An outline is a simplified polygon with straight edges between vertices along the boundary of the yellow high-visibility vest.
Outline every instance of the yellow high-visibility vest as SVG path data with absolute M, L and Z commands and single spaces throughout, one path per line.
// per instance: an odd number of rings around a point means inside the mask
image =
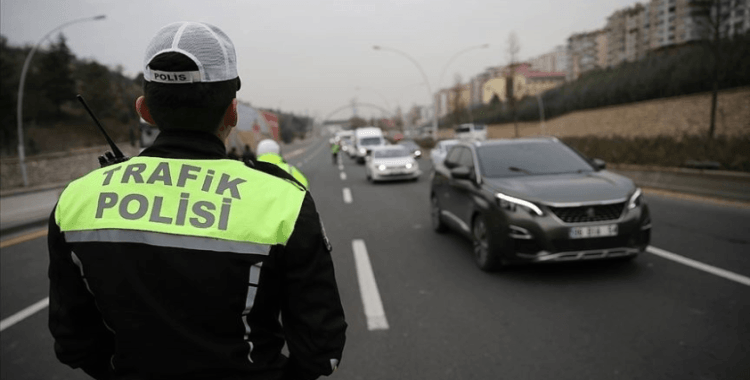
M 292 233 L 305 196 L 305 190 L 291 182 L 247 167 L 241 162 L 227 159 L 211 160 L 173 159 L 152 157 L 135 157 L 125 162 L 98 169 L 70 183 L 60 196 L 55 212 L 55 220 L 68 242 L 84 242 L 88 241 L 145 243 L 151 245 L 243 253 L 268 254 L 271 246 L 278 244 L 285 245 Z

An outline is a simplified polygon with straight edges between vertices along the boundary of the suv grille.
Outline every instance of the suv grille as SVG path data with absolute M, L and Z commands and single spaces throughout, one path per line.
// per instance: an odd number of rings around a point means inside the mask
M 572 207 L 548 207 L 558 218 L 567 223 L 581 223 L 614 220 L 618 219 L 622 213 L 625 203 L 625 202 L 607 205 L 599 205 Z

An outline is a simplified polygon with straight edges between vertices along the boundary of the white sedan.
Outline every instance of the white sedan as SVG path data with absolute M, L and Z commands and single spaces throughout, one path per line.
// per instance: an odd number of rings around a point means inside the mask
M 450 140 L 443 140 L 438 142 L 435 147 L 431 150 L 430 154 L 433 165 L 433 168 L 436 167 L 443 162 L 447 154 L 451 147 L 460 141 L 456 139 L 452 139 Z
M 366 174 L 368 181 L 395 180 L 410 179 L 417 180 L 422 173 L 419 169 L 419 165 L 413 157 L 408 149 L 399 145 L 388 145 L 373 148 L 371 152 L 366 158 L 365 167 Z

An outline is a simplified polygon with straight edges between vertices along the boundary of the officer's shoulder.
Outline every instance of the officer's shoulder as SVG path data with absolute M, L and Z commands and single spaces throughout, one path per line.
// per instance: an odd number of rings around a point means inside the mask
M 304 191 L 305 187 L 301 184 L 289 173 L 283 169 L 278 166 L 274 164 L 262 161 L 257 161 L 250 163 L 245 163 L 247 167 L 261 172 L 284 180 L 290 183 Z

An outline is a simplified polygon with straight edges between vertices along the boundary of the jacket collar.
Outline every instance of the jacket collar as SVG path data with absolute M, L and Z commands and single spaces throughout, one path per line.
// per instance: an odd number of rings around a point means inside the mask
M 141 152 L 140 156 L 145 156 L 169 158 L 210 159 L 220 159 L 227 158 L 226 148 L 223 142 L 215 135 L 205 132 L 186 130 L 168 130 L 166 131 L 161 131 L 152 145 Z

